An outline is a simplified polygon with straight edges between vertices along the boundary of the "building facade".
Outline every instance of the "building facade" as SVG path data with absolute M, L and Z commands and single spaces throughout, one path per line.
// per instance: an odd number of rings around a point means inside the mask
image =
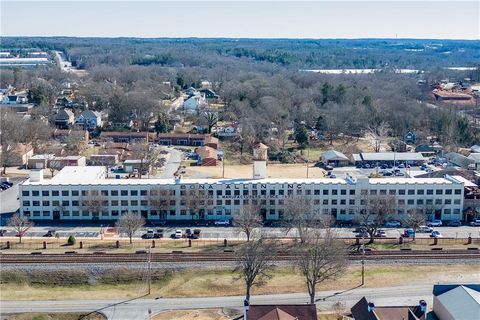
M 443 178 L 355 178 L 348 176 L 344 179 L 180 179 L 108 179 L 105 167 L 91 167 L 66 167 L 50 180 L 44 180 L 41 171 L 32 171 L 31 178 L 19 186 L 20 206 L 20 213 L 33 219 L 52 220 L 115 220 L 125 211 L 136 212 L 148 219 L 155 220 L 229 219 L 244 205 L 254 204 L 261 207 L 264 220 L 278 220 L 283 218 L 286 201 L 293 196 L 304 197 L 311 199 L 312 209 L 319 213 L 332 216 L 340 221 L 352 221 L 356 214 L 360 214 L 367 198 L 377 195 L 394 195 L 397 203 L 397 211 L 392 213 L 401 215 L 411 209 L 428 208 L 434 210 L 435 218 L 445 220 L 463 220 L 464 181 L 458 176 L 447 176 Z

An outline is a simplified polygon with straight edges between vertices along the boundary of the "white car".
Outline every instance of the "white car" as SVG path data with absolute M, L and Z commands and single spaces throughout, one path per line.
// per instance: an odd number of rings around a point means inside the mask
M 474 220 L 470 222 L 470 226 L 480 226 L 480 219 L 475 219 L 477 220 Z
M 230 224 L 230 220 L 224 219 L 226 220 L 218 220 L 214 222 L 214 225 L 221 226 L 229 226 Z
M 443 224 L 441 220 L 431 220 L 433 221 L 428 221 L 427 224 L 427 226 L 431 227 L 435 227 L 442 226 Z
M 434 229 L 428 226 L 419 226 L 417 232 L 422 233 L 431 233 L 433 230 Z
M 183 231 L 179 229 L 178 229 L 175 231 L 174 238 L 179 239 L 183 237 Z
M 430 235 L 431 238 L 441 238 L 443 237 L 441 233 L 438 231 L 433 231 Z

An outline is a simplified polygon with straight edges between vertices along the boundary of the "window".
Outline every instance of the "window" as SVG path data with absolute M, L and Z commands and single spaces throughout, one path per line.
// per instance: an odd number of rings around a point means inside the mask
M 101 190 L 100 192 L 101 196 L 106 196 L 104 197 L 108 196 L 108 190 Z
M 243 190 L 243 194 L 244 196 L 248 196 L 249 192 L 248 190 Z
M 181 211 L 180 209 L 180 215 L 181 215 L 185 216 L 186 214 L 186 210 L 182 209 Z
M 111 205 L 114 206 L 118 206 L 118 200 L 111 200 Z
M 293 194 L 293 190 L 287 190 L 287 195 L 289 195 L 289 196 Z
M 148 206 L 148 200 L 141 200 L 140 203 L 141 206 Z
M 128 190 L 121 190 L 121 194 L 120 192 L 121 196 L 128 196 Z
M 314 205 L 319 205 L 320 204 L 320 200 L 318 199 L 314 199 Z
M 399 190 L 398 194 L 401 195 L 405 195 L 405 190 L 401 189 L 402 190 Z
M 33 196 L 36 197 L 34 196 L 38 197 L 39 195 L 39 191 L 32 191 L 32 196 Z
M 422 189 L 418 190 L 417 191 L 417 195 L 424 195 L 424 190 Z
M 423 205 L 424 202 L 423 199 L 418 199 L 417 201 L 417 205 Z
M 461 189 L 455 189 L 455 193 L 456 195 L 460 195 L 462 191 Z
M 143 196 L 147 196 L 147 190 L 140 190 L 140 195 Z
M 453 213 L 457 215 L 460 214 L 460 209 L 454 209 L 454 212 Z
M 33 211 L 33 216 L 40 216 L 40 211 Z
M 414 205 L 415 201 L 414 199 L 408 199 L 407 204 L 410 205 Z
M 426 201 L 426 205 L 432 205 L 433 204 L 433 200 L 431 199 L 427 199 Z
M 460 203 L 460 199 L 454 199 L 454 203 L 455 205 L 459 205 Z
M 448 189 L 446 190 L 445 191 L 446 196 L 447 195 L 451 195 L 452 193 L 452 189 Z
M 441 205 L 442 204 L 442 200 L 440 199 L 436 199 L 435 202 L 436 205 Z
M 370 190 L 370 195 L 377 195 L 377 190 Z
M 444 209 L 444 214 L 451 214 L 451 209 Z
M 346 200 L 345 199 L 341 199 L 340 202 L 341 205 L 346 205 Z
M 240 205 L 240 200 L 236 199 L 234 201 L 234 205 Z
M 138 206 L 138 200 L 131 200 L 131 206 Z
M 389 195 L 396 195 L 396 190 L 389 190 Z
M 270 200 L 270 205 L 273 205 L 271 206 L 275 205 L 275 200 Z
M 323 201 L 323 205 L 328 205 L 328 199 L 324 199 Z
M 311 195 L 311 190 L 308 189 L 304 192 L 306 192 L 306 195 Z
M 58 190 L 54 190 L 53 192 L 52 190 L 52 196 L 59 196 L 59 191 Z
M 50 212 L 48 211 L 43 211 L 43 216 L 50 216 Z
M 79 191 L 77 190 L 72 190 L 72 196 L 79 196 Z
M 329 194 L 328 190 L 323 190 L 323 195 L 328 195 Z
M 270 190 L 270 195 L 273 196 L 275 195 L 275 190 Z
M 445 202 L 446 206 L 448 204 L 451 204 L 451 199 L 446 199 Z
M 230 196 L 231 194 L 231 190 L 226 190 L 225 193 L 226 196 Z M 264 190 L 263 190 L 261 191 L 266 191 Z M 263 192 L 262 193 L 263 195 Z
M 62 196 L 63 196 L 66 197 L 64 196 L 68 197 L 69 195 L 69 191 L 67 190 L 62 190 Z
M 386 195 L 387 194 L 387 190 L 383 189 L 384 190 L 380 190 L 380 195 Z
M 338 190 L 334 189 L 333 191 L 332 189 L 332 195 L 338 195 Z
M 349 193 L 351 195 L 355 195 L 355 190 L 350 190 Z
M 128 200 L 121 200 L 121 206 L 128 206 Z
M 297 190 L 296 194 L 298 195 L 302 195 L 303 193 L 303 191 L 301 190 Z
M 72 216 L 79 216 L 79 211 L 72 211 Z M 88 216 L 88 212 L 87 214 L 82 214 Z
M 234 196 L 239 196 L 240 194 L 240 190 L 234 190 Z
M 213 190 L 208 190 L 208 196 L 213 196 Z M 248 190 L 247 193 L 248 195 Z
M 275 209 L 270 209 L 269 211 L 269 215 L 275 215 L 276 211 L 275 213 Z
M 28 191 L 22 191 L 22 196 L 29 196 L 30 194 L 30 192 Z
M 231 200 L 225 200 L 225 205 L 231 205 Z
M 244 199 L 243 201 L 243 205 L 248 205 L 249 204 L 249 200 L 248 199 Z
M 404 205 L 405 204 L 405 200 L 403 199 L 399 199 L 398 202 L 399 205 Z
M 222 190 L 217 190 L 216 192 L 217 196 L 222 196 Z
M 119 215 L 119 211 L 117 210 L 112 210 L 111 212 L 112 216 L 118 216 Z
M 118 196 L 118 190 L 111 190 L 110 194 L 112 195 L 110 196 Z
M 427 191 L 427 195 L 433 195 L 433 189 L 428 189 Z
M 30 206 L 30 201 L 23 201 L 22 204 L 23 202 L 23 206 Z
M 355 205 L 355 200 L 354 199 L 350 199 L 349 201 L 349 205 Z
M 137 196 L 138 194 L 138 190 L 131 190 L 130 193 L 131 196 Z
M 315 191 L 314 189 L 314 195 L 320 195 L 320 190 L 316 189 Z
M 335 199 L 333 199 L 331 204 L 333 205 L 337 205 L 337 200 Z
M 63 207 L 67 207 L 70 206 L 70 201 L 66 200 L 64 200 L 63 202 L 62 200 L 62 205 Z
M 48 191 L 44 191 L 46 190 L 42 191 L 42 196 L 49 196 L 49 191 L 47 190 Z
M 415 195 L 415 190 L 411 189 L 408 190 L 408 195 Z
M 59 201 L 55 200 L 56 201 L 52 201 L 52 206 L 57 207 L 59 206 Z
M 87 191 L 86 190 L 82 190 L 81 193 L 82 196 L 87 196 Z
M 266 190 L 261 190 L 260 194 L 263 196 L 267 195 L 266 194 Z
M 442 195 L 443 194 L 443 190 L 439 189 L 441 190 L 436 190 L 436 195 Z
M 222 204 L 222 200 L 216 200 L 216 205 L 217 205 L 221 206 Z
M 346 190 L 344 189 L 341 190 L 341 195 L 346 195 Z

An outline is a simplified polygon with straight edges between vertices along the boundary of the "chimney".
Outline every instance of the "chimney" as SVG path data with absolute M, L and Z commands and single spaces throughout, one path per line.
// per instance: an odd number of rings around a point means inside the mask
M 247 320 L 249 308 L 249 301 L 245 299 L 244 302 L 244 320 Z
M 268 153 L 268 147 L 261 143 L 259 143 L 253 147 L 253 178 L 256 179 L 265 179 L 267 175 L 267 170 L 266 165 L 267 167 Z
M 43 169 L 32 169 L 29 174 L 30 182 L 42 182 L 43 180 Z
M 368 312 L 373 312 L 375 310 L 375 306 L 374 303 L 368 303 L 368 307 L 366 308 L 368 308 Z
M 424 300 L 420 300 L 419 303 L 420 309 L 422 313 L 422 314 L 426 314 L 427 312 L 427 302 Z
M 180 184 L 181 180 L 181 174 L 176 174 L 175 176 L 174 174 L 175 184 Z

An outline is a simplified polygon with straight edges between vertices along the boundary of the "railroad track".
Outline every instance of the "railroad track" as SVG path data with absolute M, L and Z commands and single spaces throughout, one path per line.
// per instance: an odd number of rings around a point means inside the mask
M 45 264 L 70 263 L 145 263 L 147 259 L 147 253 L 120 253 L 116 254 L 108 253 L 93 253 L 87 254 L 83 253 L 55 254 L 0 254 L 0 264 Z M 444 259 L 453 260 L 480 259 L 480 250 L 449 250 L 447 251 L 371 251 L 365 253 L 364 259 L 368 261 L 383 260 L 435 260 Z M 151 253 L 151 261 L 155 263 L 207 262 L 232 262 L 236 260 L 234 253 L 228 252 L 221 253 Z M 295 256 L 291 254 L 278 254 L 275 261 L 291 261 L 295 259 Z M 349 259 L 353 261 L 357 261 L 362 259 L 362 254 L 357 253 L 349 255 Z

